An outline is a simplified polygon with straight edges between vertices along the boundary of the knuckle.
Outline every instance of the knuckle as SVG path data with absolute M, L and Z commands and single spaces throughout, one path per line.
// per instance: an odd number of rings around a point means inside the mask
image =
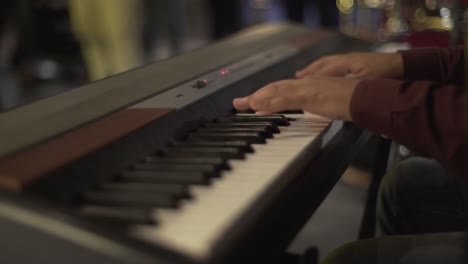
M 287 96 L 280 98 L 282 99 L 281 102 L 281 107 L 284 108 L 290 108 L 294 105 L 294 101 L 291 97 Z
M 267 107 L 268 107 L 268 100 L 265 98 L 260 98 L 256 97 L 258 98 L 254 98 L 251 100 L 250 107 L 255 110 L 263 109 Z
M 269 88 L 269 92 L 272 94 L 274 94 L 278 93 L 280 89 L 280 85 L 279 82 L 274 82 L 276 83 L 272 83 Z

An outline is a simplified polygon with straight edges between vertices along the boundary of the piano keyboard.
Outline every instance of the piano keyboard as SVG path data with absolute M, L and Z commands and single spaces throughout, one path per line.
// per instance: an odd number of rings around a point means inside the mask
M 134 237 L 166 247 L 197 259 L 205 259 L 209 257 L 216 242 L 222 238 L 224 233 L 248 212 L 249 208 L 261 194 L 265 192 L 279 180 L 297 156 L 329 125 L 331 121 L 320 117 L 308 114 L 290 114 L 261 117 L 250 114 L 237 114 L 232 116 L 217 118 L 214 123 L 209 123 L 188 134 L 185 139 L 174 142 L 161 154 L 145 158 L 143 162 L 136 164 L 116 177 L 114 181 L 103 183 L 99 189 L 87 192 L 84 196 L 85 203 L 81 208 L 81 214 L 99 219 L 121 221 L 129 223 Z

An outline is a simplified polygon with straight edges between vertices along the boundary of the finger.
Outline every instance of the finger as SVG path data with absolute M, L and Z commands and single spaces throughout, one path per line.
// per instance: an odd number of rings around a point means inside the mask
M 343 77 L 349 74 L 349 70 L 347 66 L 342 64 L 330 64 L 316 71 L 315 75 L 319 76 L 330 77 Z
M 238 110 L 248 110 L 250 107 L 249 100 L 249 96 L 241 98 L 235 98 L 233 101 L 233 106 Z
M 296 78 L 300 79 L 303 78 L 308 75 L 313 75 L 315 72 L 326 64 L 326 60 L 325 59 L 321 59 L 319 60 L 296 72 Z
M 313 63 L 307 67 L 298 71 L 294 74 L 297 79 L 301 79 L 308 75 L 312 75 L 315 74 L 316 71 L 321 68 L 324 64 L 322 61 L 318 61 L 314 63 Z
M 314 75 L 319 70 L 323 67 L 324 67 L 331 62 L 335 60 L 336 56 L 328 56 L 321 58 L 314 62 L 305 68 L 296 72 L 296 78 L 300 79 L 303 78 L 308 75 Z
M 291 80 L 282 80 L 284 81 L 279 81 L 272 83 L 269 84 L 261 88 L 254 93 L 252 95 L 241 98 L 235 98 L 233 101 L 233 105 L 236 109 L 241 110 L 246 110 L 250 109 L 257 110 L 261 108 L 260 103 L 264 98 L 268 98 L 271 94 L 275 93 L 279 86 L 283 86 L 288 84 Z M 252 105 L 252 97 L 258 98 L 258 99 L 254 105 Z
M 263 106 L 260 110 L 256 111 L 257 116 L 258 115 L 269 115 L 286 110 L 294 109 L 298 109 L 298 107 L 294 107 L 295 104 L 293 98 L 284 96 L 279 96 L 277 97 L 273 97 L 264 99 Z
M 283 110 L 294 109 L 298 109 L 301 107 L 300 103 L 302 99 L 298 96 L 295 96 L 298 94 L 298 90 L 296 86 L 298 83 L 298 81 L 284 81 L 282 82 L 273 84 L 266 86 L 250 97 L 249 102 L 252 109 L 256 110 L 258 114 L 262 115 L 275 113 Z

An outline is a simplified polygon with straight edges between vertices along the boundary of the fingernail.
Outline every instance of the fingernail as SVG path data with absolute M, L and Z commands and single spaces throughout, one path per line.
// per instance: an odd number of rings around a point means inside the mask
M 255 114 L 260 116 L 267 115 L 267 112 L 263 111 L 256 111 Z

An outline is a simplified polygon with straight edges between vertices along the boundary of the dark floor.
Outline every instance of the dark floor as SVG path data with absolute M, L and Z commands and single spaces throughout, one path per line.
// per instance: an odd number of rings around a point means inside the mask
M 319 251 L 319 257 L 322 258 L 334 249 L 343 244 L 357 239 L 364 207 L 369 178 L 369 174 L 363 171 L 353 168 L 349 168 L 345 173 L 340 181 L 333 189 L 315 213 L 306 224 L 290 246 L 288 251 L 291 253 L 301 254 L 309 247 L 317 247 Z

